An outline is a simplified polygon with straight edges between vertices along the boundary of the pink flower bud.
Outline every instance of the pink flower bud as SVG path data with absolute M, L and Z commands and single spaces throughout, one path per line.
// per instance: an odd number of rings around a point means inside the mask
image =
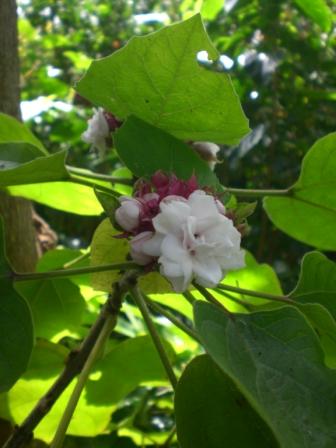
M 124 196 L 120 198 L 121 206 L 116 210 L 115 215 L 116 220 L 123 229 L 127 231 L 133 231 L 138 227 L 139 223 L 141 209 L 141 205 L 139 201 L 131 197 Z
M 145 231 L 132 238 L 130 242 L 131 249 L 130 251 L 132 259 L 139 265 L 146 265 L 151 263 L 155 258 L 147 254 L 143 251 L 143 247 L 144 243 L 148 242 L 154 236 L 153 232 L 149 231 Z

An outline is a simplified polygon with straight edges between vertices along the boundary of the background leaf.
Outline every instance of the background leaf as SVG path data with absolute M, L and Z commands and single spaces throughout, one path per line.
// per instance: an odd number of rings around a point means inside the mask
M 74 183 L 70 182 L 46 182 L 44 183 L 40 183 L 15 186 L 11 186 L 7 188 L 11 195 L 16 196 L 20 196 L 48 206 L 54 209 L 85 216 L 95 216 L 99 215 L 104 211 L 96 197 L 92 188 Z
M 47 155 L 48 153 L 45 149 L 43 145 L 34 135 L 27 126 L 20 122 L 15 118 L 6 114 L 0 113 L 0 143 L 15 142 L 22 142 L 30 144 L 39 149 L 40 155 Z
M 179 178 L 187 180 L 195 173 L 198 181 L 201 186 L 211 186 L 218 187 L 219 183 L 217 177 L 211 170 L 205 161 L 200 158 L 193 149 L 169 134 L 156 128 L 133 116 L 128 118 L 126 122 L 116 133 L 114 139 L 117 150 L 120 157 L 125 164 L 136 176 L 142 177 L 149 177 L 157 171 L 162 170 L 168 173 L 173 173 Z
M 305 14 L 309 17 L 321 27 L 321 29 L 327 32 L 330 30 L 332 23 L 333 15 L 332 11 L 328 6 L 327 2 L 324 0 L 294 0 L 295 2 Z
M 303 161 L 299 179 L 291 188 L 292 197 L 266 197 L 264 201 L 264 207 L 269 217 L 278 228 L 292 237 L 309 245 L 325 250 L 336 250 L 336 233 L 334 232 L 336 216 L 336 133 L 332 133 L 318 140 L 308 152 Z
M 214 362 L 205 354 L 192 360 L 185 369 L 178 383 L 175 396 L 175 408 L 178 440 L 182 448 L 222 448 L 226 446 L 232 448 L 253 447 L 257 448 L 262 447 L 269 448 L 278 446 L 269 429 L 249 404 L 228 376 L 222 372 Z
M 151 340 L 148 336 L 142 336 L 120 343 L 104 356 L 96 365 L 86 385 L 70 425 L 68 434 L 91 437 L 102 433 L 107 427 L 110 421 L 111 415 L 120 401 L 140 384 L 167 384 L 166 376 L 156 351 Z M 51 385 L 64 367 L 64 362 L 68 352 L 65 347 L 44 341 L 40 341 L 34 350 L 33 356 L 28 370 L 11 391 L 2 397 L 0 404 L 0 416 L 6 417 L 19 424 L 26 416 L 35 404 Z M 34 432 L 36 437 L 50 443 L 75 383 L 75 380 L 65 391 L 49 413 L 38 426 Z M 174 355 L 170 347 L 169 352 L 172 360 Z
M 43 155 L 35 146 L 25 143 L 5 143 L 0 145 L 0 186 L 5 186 L 25 184 L 52 181 L 68 179 L 69 175 L 65 167 L 66 150 L 47 156 Z
M 26 369 L 32 351 L 34 339 L 33 334 L 33 324 L 30 310 L 25 300 L 14 290 L 11 279 L 6 277 L 11 270 L 5 256 L 5 251 L 2 220 L 0 220 L 0 288 L 1 292 L 0 299 L 0 392 L 10 389 Z
M 247 315 L 236 315 L 232 318 L 218 308 L 206 303 L 198 302 L 195 306 L 195 323 L 204 345 L 210 355 L 226 374 L 230 376 L 245 396 L 271 428 L 281 446 L 287 448 L 333 446 L 336 441 L 336 409 L 335 405 L 336 395 L 336 373 L 324 366 L 323 353 L 316 336 L 302 314 L 291 306 L 268 312 L 260 312 Z
M 228 75 L 224 73 L 218 73 L 206 70 L 197 63 L 197 52 L 207 51 L 211 59 L 215 60 L 220 56 L 206 33 L 200 16 L 196 15 L 188 20 L 165 28 L 143 37 L 133 37 L 124 48 L 110 56 L 93 62 L 85 76 L 81 79 L 76 88 L 80 94 L 95 104 L 103 107 L 123 119 L 132 114 L 184 140 L 203 140 L 229 144 L 235 144 L 249 131 L 248 124 Z

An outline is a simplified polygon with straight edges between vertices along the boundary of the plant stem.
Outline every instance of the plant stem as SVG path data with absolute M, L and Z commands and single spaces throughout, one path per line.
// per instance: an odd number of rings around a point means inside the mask
M 280 189 L 278 190 L 268 189 L 263 190 L 249 189 L 229 188 L 225 188 L 225 192 L 228 192 L 233 194 L 237 196 L 244 197 L 258 198 L 268 196 L 278 196 L 282 197 L 291 195 L 291 190 L 289 189 Z
M 111 314 L 106 320 L 102 329 L 87 359 L 79 376 L 75 387 L 68 402 L 59 424 L 54 438 L 51 444 L 50 448 L 61 448 L 63 444 L 67 429 L 69 425 L 81 395 L 96 359 L 101 352 L 111 332 L 116 325 L 117 321 L 117 314 Z
M 219 301 L 204 287 L 200 285 L 195 282 L 193 282 L 194 287 L 202 294 L 205 299 L 216 306 L 221 308 L 225 310 L 225 311 L 228 315 L 232 316 L 232 313 L 229 312 L 223 304 Z
M 267 293 L 255 291 L 244 289 L 237 287 L 235 287 L 230 285 L 220 284 L 216 286 L 218 287 L 216 288 L 236 293 L 253 297 L 270 300 L 276 301 L 289 304 L 295 304 L 295 302 L 288 297 L 287 296 L 283 296 L 275 295 Z
M 179 319 L 170 312 L 164 308 L 154 301 L 153 301 L 146 296 L 145 295 L 145 299 L 148 305 L 151 309 L 159 314 L 163 315 L 165 317 L 177 327 L 194 339 L 198 342 L 200 342 L 198 336 L 195 331 L 186 325 Z
M 174 425 L 174 426 L 171 430 L 166 440 L 165 441 L 161 446 L 161 448 L 169 448 L 173 440 L 176 433 L 176 425 Z
M 151 318 L 146 302 L 141 293 L 137 286 L 132 289 L 132 295 L 142 315 L 154 344 L 156 348 L 164 368 L 174 390 L 175 390 L 177 383 L 177 379 L 174 372 L 169 360 L 167 353 L 164 347 L 160 337 Z
M 85 177 L 90 179 L 94 179 L 103 181 L 107 181 L 111 183 L 117 183 L 125 185 L 133 185 L 133 181 L 132 179 L 115 177 L 108 175 L 93 172 L 83 169 L 67 165 L 66 168 L 68 172 L 73 174 L 77 176 Z
M 91 188 L 95 188 L 100 190 L 106 193 L 115 195 L 117 193 L 111 189 L 113 188 L 109 188 L 100 184 L 88 181 L 80 177 L 74 176 L 71 175 L 70 179 L 67 181 L 74 183 L 90 187 Z
M 223 290 L 217 288 L 213 289 L 219 294 L 236 303 L 243 307 L 248 311 L 252 311 L 253 307 L 247 302 L 244 302 L 244 301 L 237 298 L 228 293 Z
M 103 272 L 108 271 L 117 270 L 121 271 L 129 269 L 135 269 L 140 267 L 134 263 L 130 262 L 125 262 L 123 263 L 119 263 L 103 265 L 91 266 L 79 268 L 69 269 L 61 269 L 53 271 L 40 272 L 26 273 L 17 273 L 15 272 L 10 274 L 11 278 L 15 281 L 37 280 L 42 279 L 67 277 L 91 273 Z
M 193 305 L 196 300 L 196 299 L 192 294 L 190 291 L 186 290 L 186 291 L 182 293 L 182 294 L 188 302 L 192 305 Z
M 113 292 L 110 294 L 97 319 L 79 348 L 71 352 L 64 369 L 54 383 L 46 393 L 39 401 L 21 425 L 16 427 L 13 433 L 2 448 L 20 448 L 25 445 L 32 437 L 33 431 L 40 422 L 48 413 L 63 392 L 77 375 L 80 373 L 94 346 L 102 330 L 107 319 L 110 314 L 117 315 L 121 306 L 122 300 L 124 293 L 134 286 L 139 273 L 135 271 L 129 271 L 118 282 L 113 285 Z

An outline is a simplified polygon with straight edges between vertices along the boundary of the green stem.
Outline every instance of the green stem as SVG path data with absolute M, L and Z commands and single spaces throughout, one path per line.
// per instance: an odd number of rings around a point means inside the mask
M 177 327 L 194 339 L 198 342 L 200 342 L 198 336 L 194 330 L 190 328 L 186 325 L 169 311 L 162 307 L 157 303 L 153 301 L 146 296 L 145 295 L 145 299 L 147 303 L 151 309 L 159 314 L 163 315 L 165 317 Z
M 236 303 L 243 307 L 248 311 L 252 311 L 253 307 L 247 302 L 244 302 L 244 301 L 237 298 L 225 291 L 217 288 L 213 289 L 219 294 Z
M 18 281 L 35 280 L 53 278 L 60 278 L 73 276 L 85 274 L 89 273 L 93 273 L 117 270 L 139 269 L 139 266 L 134 263 L 130 262 L 126 262 L 122 263 L 119 263 L 103 265 L 91 266 L 74 269 L 63 269 L 52 271 L 29 273 L 11 273 L 10 275 L 14 281 Z
M 69 425 L 79 400 L 81 394 L 92 369 L 93 365 L 104 346 L 104 345 L 116 323 L 116 315 L 110 315 L 107 319 L 95 344 L 79 376 L 78 380 L 63 414 L 50 448 L 61 448 Z
M 192 305 L 193 305 L 196 300 L 196 299 L 192 294 L 190 291 L 186 290 L 186 291 L 182 293 L 182 294 L 188 302 Z
M 201 293 L 206 300 L 215 305 L 224 309 L 230 316 L 232 315 L 221 302 L 216 299 L 206 288 L 200 285 L 195 282 L 193 282 L 193 286 Z
M 71 260 L 63 265 L 63 269 L 67 269 L 91 256 L 90 251 L 88 251 Z
M 80 177 L 75 176 L 71 176 L 69 180 L 69 182 L 70 182 L 82 185 L 87 186 L 91 188 L 95 188 L 106 193 L 111 194 L 117 194 L 112 189 L 96 183 L 88 181 Z
M 77 176 L 80 176 L 85 178 L 98 180 L 102 181 L 106 181 L 112 183 L 116 183 L 126 185 L 133 185 L 133 181 L 132 179 L 115 177 L 108 175 L 93 172 L 83 169 L 67 165 L 66 168 L 68 172 L 73 174 Z
M 167 354 L 160 337 L 151 318 L 146 302 L 141 293 L 138 287 L 132 288 L 132 295 L 142 315 L 154 344 L 156 348 L 168 378 L 174 390 L 175 390 L 177 383 L 177 379 L 171 365 Z
M 242 295 L 246 295 L 252 297 L 276 301 L 289 304 L 295 304 L 295 302 L 288 297 L 286 296 L 275 295 L 267 293 L 249 290 L 241 288 L 223 284 L 220 284 L 216 287 L 225 291 L 228 291 L 241 294 Z
M 288 189 L 281 189 L 277 190 L 267 189 L 263 190 L 249 189 L 229 188 L 225 188 L 225 192 L 228 192 L 233 194 L 237 196 L 252 198 L 258 198 L 266 196 L 278 196 L 283 197 L 290 196 L 292 190 Z

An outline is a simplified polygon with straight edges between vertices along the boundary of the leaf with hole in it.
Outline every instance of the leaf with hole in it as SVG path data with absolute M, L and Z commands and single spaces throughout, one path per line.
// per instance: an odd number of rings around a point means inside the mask
M 2 219 L 0 219 L 0 300 L 0 392 L 10 389 L 13 385 L 23 373 L 27 367 L 33 346 L 34 339 L 33 334 L 33 325 L 31 313 L 29 307 L 26 302 L 15 290 L 9 277 L 11 270 L 5 255 L 5 250 Z
M 66 151 L 62 151 L 51 155 L 45 155 L 36 147 L 28 143 L 19 142 L 17 143 L 0 143 L 0 186 L 3 187 L 9 186 L 61 180 L 68 179 L 69 175 L 65 167 Z
M 48 153 L 45 149 L 43 145 L 31 132 L 27 126 L 19 121 L 15 118 L 6 114 L 0 113 L 0 143 L 18 143 L 20 142 L 29 144 L 37 148 L 41 155 L 48 155 Z
M 200 158 L 198 154 L 186 144 L 177 139 L 171 135 L 131 115 L 120 129 L 115 133 L 114 140 L 117 151 L 120 157 L 127 167 L 136 175 L 140 177 L 149 177 L 157 171 L 161 170 L 167 173 L 172 173 L 181 179 L 188 180 L 194 173 L 200 186 L 208 186 L 219 187 L 219 182 L 216 176 L 205 161 Z
M 20 196 L 26 198 L 55 209 L 70 213 L 87 216 L 98 216 L 104 211 L 96 197 L 92 188 L 74 183 L 70 182 L 46 182 L 44 183 L 39 183 L 23 185 L 17 185 L 8 187 L 7 190 L 12 196 Z
M 291 197 L 265 197 L 264 202 L 264 207 L 269 217 L 276 227 L 296 239 L 309 245 L 325 250 L 336 250 L 336 234 L 335 230 L 336 212 L 336 133 L 332 133 L 318 140 L 307 153 L 303 161 L 300 177 L 290 190 Z
M 249 131 L 248 122 L 242 110 L 239 99 L 227 74 L 209 71 L 200 66 L 197 60 L 198 51 L 206 51 L 213 60 L 219 59 L 219 54 L 211 42 L 205 30 L 199 14 L 185 21 L 175 24 L 143 37 L 133 37 L 125 47 L 108 57 L 93 62 L 85 75 L 75 87 L 79 94 L 123 119 L 130 115 L 134 115 L 149 123 L 170 133 L 182 140 L 207 141 L 229 144 L 236 144 Z
M 91 264 L 94 266 L 105 264 L 121 263 L 126 261 L 129 257 L 129 241 L 124 238 L 115 237 L 122 233 L 115 229 L 112 225 L 109 219 L 105 219 L 97 228 L 93 237 L 91 248 Z M 154 271 L 143 276 L 139 280 L 139 284 L 142 290 L 147 293 L 171 292 L 171 288 L 168 282 L 159 274 Z M 97 290 L 110 292 L 113 284 L 116 280 L 120 278 L 120 272 L 116 271 L 106 271 L 92 274 L 92 285 Z
M 323 353 L 316 335 L 301 312 L 292 307 L 285 307 L 271 311 L 231 316 L 214 306 L 199 301 L 194 308 L 196 326 L 204 346 L 211 357 L 232 380 L 271 429 L 282 447 L 290 448 L 314 448 L 334 446 L 336 442 L 336 372 L 324 366 Z
M 225 447 L 236 448 L 248 447 L 253 448 L 269 448 L 278 446 L 273 437 L 270 430 L 246 400 L 229 377 L 223 373 L 215 363 L 205 354 L 192 360 L 187 366 L 179 380 L 175 395 L 175 410 L 178 440 L 182 448 L 221 448 Z

